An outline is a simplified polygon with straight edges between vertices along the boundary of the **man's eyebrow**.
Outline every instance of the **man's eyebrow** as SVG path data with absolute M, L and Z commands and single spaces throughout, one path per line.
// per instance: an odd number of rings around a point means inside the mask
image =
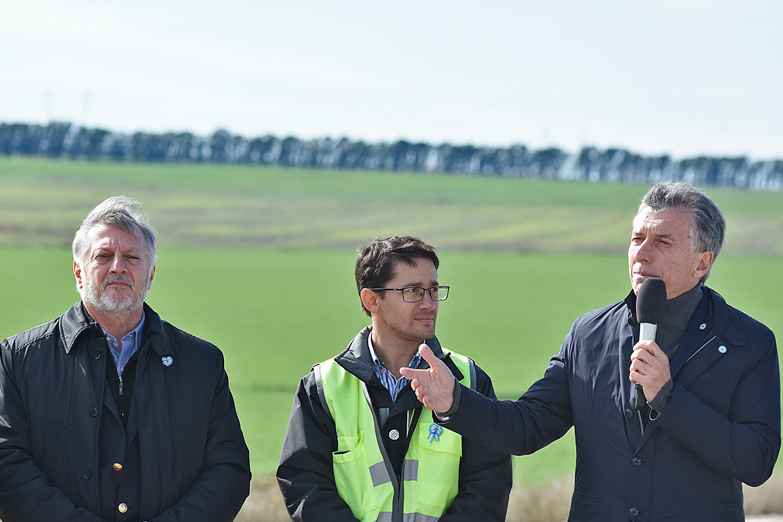
M 439 284 L 437 280 L 434 281 L 429 283 L 419 282 L 413 282 L 406 284 L 405 284 L 401 287 L 419 287 L 428 288 L 434 286 L 438 286 Z
M 677 241 L 676 237 L 673 234 L 664 232 L 662 233 L 656 233 L 654 232 L 647 235 L 652 237 L 658 240 Z

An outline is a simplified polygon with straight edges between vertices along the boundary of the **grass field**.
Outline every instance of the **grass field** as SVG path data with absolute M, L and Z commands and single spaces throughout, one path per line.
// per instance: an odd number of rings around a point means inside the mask
M 148 302 L 169 321 L 222 347 L 257 477 L 270 476 L 276 463 L 296 383 L 312 364 L 336 354 L 368 320 L 360 311 L 352 276 L 355 248 L 377 235 L 414 234 L 437 246 L 442 262 L 438 278 L 453 289 L 440 311 L 438 334 L 445 346 L 472 356 L 493 378 L 498 396 L 514 399 L 541 374 L 577 315 L 622 298 L 629 289 L 625 254 L 632 215 L 647 186 L 572 183 L 466 177 L 173 165 L 122 165 L 11 159 L 0 159 L 0 267 L 5 275 L 0 338 L 56 317 L 76 300 L 68 245 L 85 212 L 107 196 L 123 193 L 143 201 L 161 236 L 158 270 Z M 709 282 L 732 303 L 778 331 L 783 331 L 783 281 L 779 275 L 783 250 L 783 194 L 708 190 L 725 211 L 729 227 L 727 243 Z M 537 454 L 514 461 L 518 481 L 541 483 L 573 471 L 573 443 L 570 435 Z
M 416 174 L 288 170 L 269 168 L 93 163 L 0 158 L 0 245 L 67 245 L 86 210 L 110 195 L 126 193 L 143 201 L 159 230 L 163 247 L 196 245 L 319 249 L 324 248 L 353 248 L 374 236 L 407 233 L 418 235 L 444 250 L 535 252 L 575 252 L 625 253 L 630 220 L 647 185 L 611 184 Z M 710 193 L 726 213 L 730 226 L 726 253 L 783 254 L 783 194 L 711 189 Z

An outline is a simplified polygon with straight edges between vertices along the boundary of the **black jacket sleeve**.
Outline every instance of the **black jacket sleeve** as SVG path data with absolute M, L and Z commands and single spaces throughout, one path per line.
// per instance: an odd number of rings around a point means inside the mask
M 30 441 L 31 429 L 29 420 L 25 414 L 24 400 L 14 377 L 13 359 L 10 355 L 14 348 L 10 346 L 7 341 L 3 341 L 0 351 L 0 517 L 7 522 L 49 522 L 55 516 L 62 520 L 85 522 L 100 522 L 100 518 L 86 509 L 76 507 L 63 491 L 51 485 L 45 473 L 36 465 Z
M 311 372 L 300 381 L 294 400 L 277 471 L 277 480 L 287 509 L 293 522 L 324 520 L 332 522 L 357 521 L 346 502 L 339 495 L 336 488 L 332 465 L 332 454 L 336 449 L 336 432 L 332 418 L 320 403 L 314 372 Z
M 504 453 L 514 455 L 524 455 L 531 454 L 563 436 L 573 425 L 568 379 L 566 375 L 563 350 L 552 358 L 544 376 L 536 382 L 516 401 L 498 401 L 462 386 L 460 390 L 460 401 L 455 413 L 448 417 L 439 416 L 435 418 L 440 424 L 461 434 L 468 439 L 479 441 Z M 569 342 L 567 337 L 564 346 Z

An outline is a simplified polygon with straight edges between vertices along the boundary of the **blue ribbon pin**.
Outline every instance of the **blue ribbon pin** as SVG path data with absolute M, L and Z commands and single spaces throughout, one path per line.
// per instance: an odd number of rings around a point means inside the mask
M 443 427 L 434 423 L 429 426 L 429 432 L 428 439 L 430 443 L 435 442 L 439 442 L 439 438 L 443 431 Z

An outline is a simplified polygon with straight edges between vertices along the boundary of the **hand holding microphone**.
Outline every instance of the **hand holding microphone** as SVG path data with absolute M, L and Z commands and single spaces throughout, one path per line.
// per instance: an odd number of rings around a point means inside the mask
M 637 320 L 640 324 L 640 336 L 639 341 L 649 341 L 656 342 L 657 326 L 662 320 L 667 297 L 665 281 L 658 278 L 647 278 L 640 285 L 636 301 Z M 632 358 L 631 371 L 631 379 L 634 383 L 634 405 L 637 410 L 641 410 L 645 406 L 646 400 L 642 385 L 635 379 L 646 374 L 640 370 L 653 367 L 654 360 L 649 361 L 647 355 L 636 349 Z M 668 359 L 659 348 L 648 353 L 654 358 L 665 359 L 667 371 L 668 369 Z

